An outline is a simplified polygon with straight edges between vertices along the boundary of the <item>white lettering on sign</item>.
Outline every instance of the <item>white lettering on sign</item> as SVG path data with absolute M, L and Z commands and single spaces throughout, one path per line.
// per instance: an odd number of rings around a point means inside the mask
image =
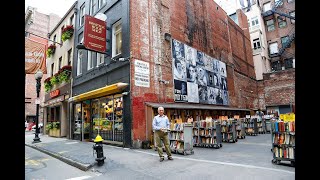
M 134 78 L 136 87 L 137 86 L 146 87 L 150 87 L 150 74 L 149 63 L 147 62 L 141 61 L 139 60 L 135 60 L 135 71 Z

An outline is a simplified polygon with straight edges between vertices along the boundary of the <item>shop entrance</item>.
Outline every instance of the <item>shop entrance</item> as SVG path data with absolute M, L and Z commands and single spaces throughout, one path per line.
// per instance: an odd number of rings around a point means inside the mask
M 86 101 L 81 102 L 83 103 L 77 103 L 73 105 L 73 113 L 74 117 L 73 120 L 74 120 L 72 124 L 73 128 L 73 139 L 83 141 L 89 141 L 90 127 L 90 101 L 88 100 Z

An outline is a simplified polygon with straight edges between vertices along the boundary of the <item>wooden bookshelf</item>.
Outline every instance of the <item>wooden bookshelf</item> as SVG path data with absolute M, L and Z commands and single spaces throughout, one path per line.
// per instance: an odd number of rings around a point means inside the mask
M 214 120 L 211 118 L 207 118 L 203 120 L 194 121 L 193 126 L 193 145 L 197 147 L 204 147 L 215 148 L 217 149 L 222 147 L 222 143 L 221 130 L 220 123 L 218 120 Z
M 236 128 L 236 123 L 237 121 L 232 118 L 233 119 L 224 120 L 220 120 L 221 122 L 221 130 L 222 138 L 222 142 L 232 142 L 234 143 L 238 141 L 237 139 Z

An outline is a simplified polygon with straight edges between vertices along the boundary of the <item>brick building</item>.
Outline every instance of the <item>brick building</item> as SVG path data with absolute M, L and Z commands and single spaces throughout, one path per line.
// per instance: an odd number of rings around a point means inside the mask
M 217 119 L 219 115 L 244 115 L 249 114 L 251 109 L 256 109 L 264 106 L 259 94 L 260 89 L 256 81 L 247 18 L 242 11 L 237 11 L 239 26 L 213 1 L 170 1 L 166 0 L 156 1 L 151 0 L 131 1 L 99 1 L 79 0 L 76 7 L 77 13 L 75 20 L 75 45 L 83 43 L 84 21 L 86 15 L 95 16 L 101 13 L 106 14 L 107 34 L 107 54 L 98 53 L 90 50 L 78 49 L 74 51 L 74 56 L 72 78 L 72 96 L 69 100 L 70 104 L 70 135 L 71 139 L 93 140 L 98 132 L 107 143 L 121 144 L 126 147 L 141 147 L 141 141 L 150 140 L 152 132 L 151 125 L 152 119 L 156 112 L 157 107 L 164 106 L 171 120 L 181 119 L 185 122 L 187 114 L 199 119 L 211 116 Z M 199 72 L 205 69 L 206 84 L 193 83 L 197 93 L 185 96 L 177 85 L 187 84 L 191 87 L 189 79 L 178 80 L 175 72 L 176 65 L 181 55 L 187 57 L 184 52 L 176 49 L 176 43 L 178 47 L 189 49 L 194 62 L 184 63 L 184 73 L 189 78 L 188 72 L 193 65 Z M 208 97 L 200 95 L 203 89 L 219 94 L 223 92 L 223 103 L 216 101 L 210 102 Z M 75 131 L 75 125 L 80 124 L 84 127 L 79 137 Z M 223 86 L 213 85 L 213 82 L 224 82 Z M 214 68 L 219 64 L 219 72 L 208 68 Z
M 25 16 L 25 35 L 26 39 L 33 41 L 31 42 L 42 44 L 46 49 L 47 41 L 47 36 L 49 32 L 60 19 L 57 15 L 53 14 L 48 15 L 38 12 L 36 8 L 29 6 L 26 11 Z M 33 73 L 26 72 L 25 77 L 25 120 L 31 122 L 35 120 L 36 112 L 36 107 L 35 103 L 36 95 L 36 81 Z M 44 90 L 45 89 L 41 88 L 40 95 L 40 105 L 39 122 L 43 122 L 43 112 L 42 108 L 44 99 Z M 46 77 L 46 74 L 44 74 L 41 83 L 43 88 L 43 82 Z M 45 52 L 43 55 L 45 60 Z

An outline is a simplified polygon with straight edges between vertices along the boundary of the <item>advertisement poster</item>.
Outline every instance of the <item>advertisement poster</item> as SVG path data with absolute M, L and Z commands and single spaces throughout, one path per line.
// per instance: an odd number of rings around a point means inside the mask
M 46 68 L 46 45 L 30 39 L 26 37 L 25 42 L 25 73 L 28 74 L 34 74 L 40 69 L 45 75 L 47 71 Z
M 229 105 L 229 100 L 227 82 L 227 71 L 225 63 L 213 58 L 206 54 L 176 40 L 172 38 L 172 67 L 174 87 L 175 102 L 188 102 L 206 104 L 210 104 Z
M 150 78 L 149 73 L 150 75 L 149 63 L 147 62 L 142 61 L 138 60 L 135 60 L 135 64 L 134 68 L 135 72 L 134 77 L 135 82 L 135 86 L 148 87 L 150 87 Z

